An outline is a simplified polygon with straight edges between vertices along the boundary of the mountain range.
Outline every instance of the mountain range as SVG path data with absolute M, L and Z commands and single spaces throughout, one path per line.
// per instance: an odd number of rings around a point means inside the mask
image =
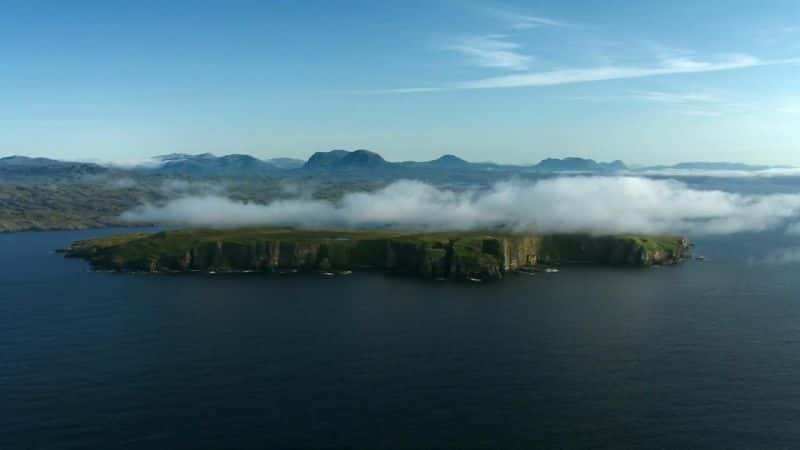
M 469 162 L 455 155 L 447 154 L 430 161 L 413 161 L 391 162 L 384 159 L 380 154 L 364 149 L 360 149 L 352 151 L 338 149 L 329 151 L 314 153 L 307 161 L 285 158 L 263 160 L 247 155 L 228 155 L 218 157 L 207 153 L 198 155 L 176 154 L 157 157 L 158 164 L 149 170 L 165 173 L 198 176 L 210 175 L 223 176 L 235 175 L 239 176 L 272 175 L 289 171 L 305 174 L 372 174 L 424 171 L 490 171 L 551 172 L 614 172 L 628 169 L 622 161 L 616 161 L 608 163 L 573 157 L 561 159 L 550 158 L 529 166 Z
M 265 204 L 283 197 L 297 195 L 297 186 L 310 186 L 315 199 L 336 200 L 348 192 L 369 192 L 398 179 L 414 179 L 455 190 L 471 189 L 514 178 L 537 179 L 562 174 L 632 175 L 678 177 L 684 174 L 703 175 L 705 187 L 717 189 L 726 184 L 726 168 L 734 176 L 741 176 L 741 171 L 762 168 L 731 163 L 688 163 L 659 168 L 630 168 L 620 161 L 602 162 L 580 158 L 549 158 L 532 165 L 508 165 L 480 162 L 470 162 L 450 153 L 429 161 L 388 162 L 379 154 L 367 150 L 315 152 L 308 160 L 286 158 L 260 159 L 250 155 L 174 154 L 162 155 L 145 164 L 129 167 L 18 156 L 0 158 L 0 231 L 76 229 L 123 225 L 119 215 L 140 205 L 162 202 L 186 195 L 215 193 L 222 189 L 228 197 L 237 201 Z M 714 173 L 710 181 L 705 179 L 708 173 Z
M 109 170 L 107 167 L 91 163 L 63 161 L 53 159 L 38 157 L 12 156 L 0 158 L 0 181 L 12 181 L 18 178 L 39 177 L 78 177 L 101 174 Z
M 637 169 L 630 168 L 622 161 L 603 162 L 577 157 L 547 158 L 534 165 L 507 165 L 484 162 L 469 162 L 455 155 L 447 154 L 431 161 L 414 161 L 392 162 L 385 160 L 380 154 L 364 149 L 351 151 L 338 149 L 324 152 L 316 152 L 307 160 L 288 158 L 261 159 L 245 154 L 233 154 L 217 156 L 210 153 L 196 154 L 174 153 L 155 157 L 151 163 L 125 168 L 82 162 L 61 161 L 52 159 L 15 156 L 0 158 L 0 174 L 9 177 L 28 175 L 51 176 L 77 176 L 104 173 L 110 171 L 124 171 L 148 174 L 199 177 L 269 177 L 322 175 L 332 177 L 354 177 L 371 178 L 387 176 L 392 177 L 410 177 L 432 175 L 493 173 L 494 175 L 507 174 L 586 173 L 607 174 L 659 169 L 708 170 L 760 170 L 768 167 L 722 162 L 698 162 L 682 163 L 670 166 L 655 166 Z

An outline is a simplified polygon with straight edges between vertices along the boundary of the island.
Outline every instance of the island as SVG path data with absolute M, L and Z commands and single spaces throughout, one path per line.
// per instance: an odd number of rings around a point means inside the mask
M 289 273 L 297 272 L 348 273 L 354 270 L 378 270 L 438 279 L 497 280 L 513 272 L 551 270 L 558 266 L 573 264 L 638 267 L 675 264 L 689 257 L 689 240 L 679 236 L 627 235 L 596 236 L 587 234 L 535 234 L 500 230 L 419 232 L 382 229 L 315 229 L 260 227 L 240 229 L 192 229 L 115 235 L 78 241 L 65 250 L 66 256 L 88 259 L 94 269 L 127 272 L 266 272 Z

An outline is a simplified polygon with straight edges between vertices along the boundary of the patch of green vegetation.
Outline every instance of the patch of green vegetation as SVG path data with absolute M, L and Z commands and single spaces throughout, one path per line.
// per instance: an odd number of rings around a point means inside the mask
M 630 240 L 634 243 L 644 248 L 649 252 L 666 251 L 670 251 L 674 252 L 679 251 L 685 239 L 680 236 L 668 235 L 622 235 L 621 238 Z

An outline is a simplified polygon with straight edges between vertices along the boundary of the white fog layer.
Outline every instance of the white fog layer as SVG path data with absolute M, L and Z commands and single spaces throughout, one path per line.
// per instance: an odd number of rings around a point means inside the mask
M 694 189 L 681 182 L 633 177 L 562 177 L 535 182 L 513 181 L 497 183 L 487 190 L 456 192 L 416 181 L 397 181 L 378 191 L 349 193 L 336 203 L 305 198 L 274 201 L 268 204 L 241 203 L 217 194 L 181 197 L 160 205 L 146 204 L 125 212 L 121 217 L 127 222 L 204 227 L 229 227 L 259 225 L 284 225 L 314 227 L 389 227 L 415 229 L 472 229 L 507 226 L 519 231 L 615 233 L 631 232 L 654 233 L 725 234 L 778 228 L 796 220 L 800 214 L 800 194 L 745 195 L 720 191 Z

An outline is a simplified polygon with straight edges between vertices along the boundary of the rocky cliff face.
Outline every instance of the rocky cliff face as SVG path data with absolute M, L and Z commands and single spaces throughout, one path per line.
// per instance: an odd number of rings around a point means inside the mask
M 540 251 L 540 261 L 544 263 L 555 262 L 561 264 L 579 263 L 584 264 L 596 264 L 618 266 L 644 266 L 674 264 L 689 256 L 689 243 L 687 239 L 678 237 L 614 236 L 604 236 L 598 237 L 582 235 L 555 235 L 544 237 Z
M 556 235 L 487 234 L 478 232 L 417 234 L 393 232 L 324 231 L 304 232 L 270 229 L 239 231 L 198 230 L 165 232 L 148 235 L 119 236 L 76 242 L 67 250 L 67 256 L 87 258 L 95 268 L 123 271 L 259 271 L 266 272 L 286 270 L 315 271 L 378 269 L 430 278 L 464 278 L 499 279 L 508 273 L 524 268 L 578 263 L 623 266 L 642 266 L 677 263 L 688 255 L 688 240 L 675 237 Z

